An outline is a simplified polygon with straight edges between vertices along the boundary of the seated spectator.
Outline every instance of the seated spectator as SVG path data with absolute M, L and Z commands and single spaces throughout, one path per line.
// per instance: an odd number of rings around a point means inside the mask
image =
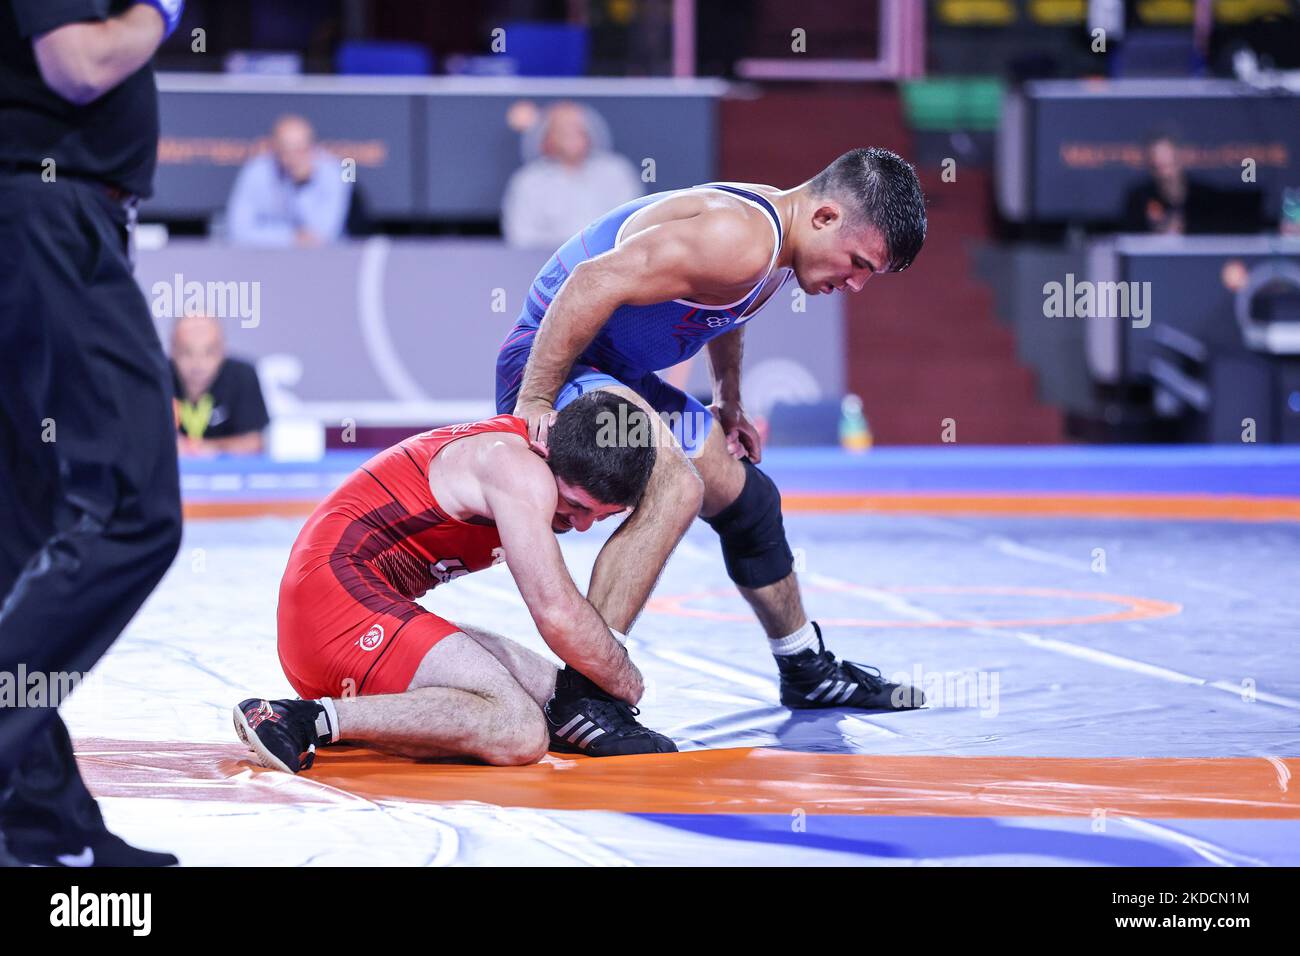
M 1146 160 L 1151 178 L 1129 190 L 1126 196 L 1123 229 L 1127 232 L 1144 232 L 1172 234 L 1253 233 L 1265 228 L 1261 191 L 1257 189 L 1221 189 L 1188 177 L 1174 138 L 1168 135 L 1158 135 L 1148 142 Z
M 627 159 L 608 150 L 608 133 L 600 116 L 575 102 L 557 102 L 547 109 L 537 129 L 525 141 L 525 152 L 540 152 L 510 177 L 503 201 L 502 228 L 509 244 L 529 248 L 555 248 L 609 209 L 642 195 L 643 186 L 634 166 Z
M 229 200 L 227 215 L 229 238 L 233 243 L 266 246 L 312 246 L 336 241 L 342 236 L 352 196 L 352 183 L 343 178 L 340 159 L 316 145 L 312 126 L 302 117 L 287 114 L 276 122 L 271 135 L 271 149 L 248 160 L 239 173 Z
M 263 432 L 269 420 L 256 371 L 250 363 L 226 356 L 224 338 L 219 320 L 205 315 L 191 315 L 179 319 L 174 326 L 171 354 L 179 450 L 182 455 L 257 454 L 263 450 Z
M 1177 152 L 1177 145 L 1170 136 L 1154 137 L 1147 145 L 1148 180 L 1129 190 L 1126 200 L 1124 227 L 1126 231 L 1180 234 L 1187 232 L 1189 194 L 1198 187 L 1189 181 Z

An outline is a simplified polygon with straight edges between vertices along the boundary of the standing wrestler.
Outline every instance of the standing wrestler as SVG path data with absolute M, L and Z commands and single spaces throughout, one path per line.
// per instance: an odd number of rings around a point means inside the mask
M 807 295 L 860 290 L 872 275 L 905 270 L 922 247 L 926 229 L 924 201 L 914 168 L 888 149 L 866 148 L 848 151 L 803 185 L 783 190 L 768 185 L 716 183 L 646 196 L 617 207 L 568 240 L 545 264 L 529 290 L 524 311 L 500 349 L 496 370 L 497 408 L 528 420 L 532 438 L 544 445 L 555 411 L 590 390 L 608 390 L 674 423 L 671 432 L 657 437 L 662 449 L 641 506 L 604 546 L 595 565 L 588 597 L 610 626 L 626 632 L 640 612 L 670 552 L 698 514 L 718 533 L 726 570 L 762 625 L 779 668 L 782 704 L 794 708 L 837 707 L 907 709 L 924 703 L 920 691 L 883 681 L 878 670 L 835 659 L 805 612 L 782 522 L 780 494 L 771 479 L 758 468 L 762 453 L 759 435 L 741 407 L 741 360 L 744 329 L 792 277 Z M 706 348 L 715 387 L 710 409 L 656 375 Z

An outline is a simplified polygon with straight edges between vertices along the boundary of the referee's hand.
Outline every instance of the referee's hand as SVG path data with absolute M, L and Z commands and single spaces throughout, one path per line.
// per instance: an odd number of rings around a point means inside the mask
M 164 41 L 174 32 L 178 25 L 182 16 L 184 7 L 184 0 L 143 0 L 141 1 L 152 7 L 162 16 L 164 23 Z

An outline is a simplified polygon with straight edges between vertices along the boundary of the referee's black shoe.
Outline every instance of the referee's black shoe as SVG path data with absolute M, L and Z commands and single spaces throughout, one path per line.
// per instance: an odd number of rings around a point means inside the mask
M 640 724 L 635 718 L 640 714 L 636 707 L 611 697 L 579 672 L 565 666 L 558 674 L 555 694 L 545 707 L 544 712 L 550 734 L 550 751 L 559 753 L 580 754 L 597 757 L 677 752 L 677 748 L 671 739 Z
M 781 704 L 792 709 L 831 708 L 845 708 L 879 710 L 910 710 L 923 706 L 926 700 L 920 690 L 907 685 L 885 681 L 877 668 L 837 660 L 834 654 L 825 649 L 819 625 L 812 621 L 817 636 L 818 650 L 809 649 L 793 655 L 776 656 L 780 677 Z
M 22 866 L 23 864 L 7 850 L 6 840 L 3 832 L 0 830 L 0 868 Z
M 176 865 L 178 861 L 173 854 L 144 850 L 130 845 L 105 827 L 98 808 L 93 802 L 79 813 L 74 823 L 52 811 L 48 806 L 38 805 L 27 799 L 12 800 L 8 794 L 0 802 L 4 809 L 3 828 L 0 832 L 0 867 L 29 866 L 81 868 L 92 867 L 159 867 Z
M 170 853 L 145 850 L 132 846 L 105 828 L 57 834 L 45 831 L 10 826 L 0 837 L 0 866 L 24 865 L 28 866 L 77 868 L 98 867 L 164 867 L 178 865 L 178 859 Z M 7 845 L 9 860 L 4 859 Z

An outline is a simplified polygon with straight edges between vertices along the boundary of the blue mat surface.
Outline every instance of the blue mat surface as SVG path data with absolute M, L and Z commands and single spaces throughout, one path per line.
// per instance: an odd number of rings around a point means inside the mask
M 1103 446 L 1010 448 L 951 446 L 912 449 L 880 448 L 856 455 L 836 449 L 770 449 L 762 465 L 785 490 L 809 492 L 854 492 L 961 491 L 984 492 L 1099 492 L 1300 496 L 1300 449 L 1276 446 L 1208 447 Z M 182 463 L 183 489 L 190 500 L 274 500 L 323 494 L 371 456 L 372 451 L 331 451 L 318 463 L 277 463 L 260 456 L 245 458 L 186 459 Z

